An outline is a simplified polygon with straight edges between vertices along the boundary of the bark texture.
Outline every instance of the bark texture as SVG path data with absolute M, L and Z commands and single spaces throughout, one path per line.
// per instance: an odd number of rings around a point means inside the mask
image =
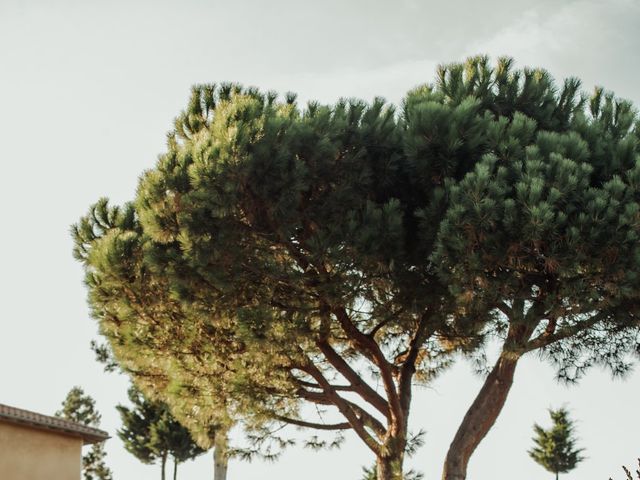
M 503 353 L 486 379 L 482 388 L 467 412 L 451 444 L 445 461 L 442 480 L 465 480 L 469 459 L 479 444 L 494 424 L 504 405 L 513 382 L 514 375 L 519 356 L 507 353 Z
M 226 432 L 218 432 L 215 437 L 213 454 L 214 460 L 214 480 L 226 480 L 227 476 L 228 462 L 228 449 Z
M 376 474 L 377 480 L 402 480 L 403 456 L 402 454 L 393 454 L 388 456 L 379 457 L 376 462 Z

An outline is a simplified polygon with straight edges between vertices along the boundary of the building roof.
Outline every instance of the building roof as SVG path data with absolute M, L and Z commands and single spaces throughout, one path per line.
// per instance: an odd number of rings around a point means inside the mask
M 83 444 L 91 444 L 103 441 L 109 438 L 108 433 L 102 430 L 86 426 L 73 421 L 57 417 L 49 416 L 5 405 L 0 404 L 0 421 L 16 424 L 24 425 L 41 430 L 46 430 L 65 435 L 79 437 L 83 440 Z

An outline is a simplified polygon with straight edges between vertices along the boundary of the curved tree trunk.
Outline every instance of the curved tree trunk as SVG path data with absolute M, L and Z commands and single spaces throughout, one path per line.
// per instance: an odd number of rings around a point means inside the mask
M 227 476 L 228 460 L 228 441 L 226 432 L 222 431 L 218 431 L 215 436 L 213 453 L 214 461 L 214 480 L 226 480 Z
M 173 476 L 173 480 L 177 480 L 177 476 L 178 462 L 174 456 L 174 467 Z
M 513 382 L 514 375 L 519 356 L 512 353 L 503 353 L 486 379 L 481 390 L 468 410 L 451 444 L 445 461 L 442 480 L 465 480 L 469 459 L 479 444 L 494 424 L 504 405 Z

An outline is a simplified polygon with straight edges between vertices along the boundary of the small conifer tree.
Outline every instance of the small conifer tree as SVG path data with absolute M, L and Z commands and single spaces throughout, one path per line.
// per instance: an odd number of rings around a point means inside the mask
M 165 470 L 167 459 L 171 456 L 174 462 L 173 480 L 177 479 L 177 468 L 180 463 L 194 458 L 206 452 L 194 442 L 188 430 L 173 418 L 167 405 L 146 399 L 137 388 L 131 387 L 128 392 L 128 397 L 134 407 L 130 408 L 120 405 L 116 407 L 120 413 L 123 425 L 118 434 L 127 450 L 144 463 L 155 463 L 159 458 L 161 462 L 161 479 L 165 480 Z
M 549 409 L 549 411 L 553 424 L 548 430 L 535 423 L 534 427 L 535 435 L 533 439 L 535 446 L 529 451 L 529 455 L 539 464 L 547 470 L 555 474 L 557 480 L 560 473 L 566 473 L 574 469 L 585 458 L 580 454 L 585 450 L 575 447 L 574 426 L 568 415 L 568 411 L 563 408 L 556 410 Z
M 101 416 L 95 407 L 95 400 L 90 396 L 85 394 L 82 388 L 75 386 L 70 390 L 62 404 L 62 408 L 54 414 L 55 416 L 67 419 L 91 427 L 97 428 L 100 424 Z M 82 460 L 83 480 L 112 480 L 112 473 L 105 463 L 106 453 L 104 449 L 104 444 L 101 442 L 92 445 L 90 450 L 83 455 Z

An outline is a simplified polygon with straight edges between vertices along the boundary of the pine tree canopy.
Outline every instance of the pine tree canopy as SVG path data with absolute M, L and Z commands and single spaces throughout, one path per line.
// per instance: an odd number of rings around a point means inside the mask
M 514 70 L 511 59 L 500 59 L 494 67 L 484 56 L 463 63 L 441 67 L 435 82 L 409 92 L 399 110 L 379 99 L 299 106 L 291 93 L 284 98 L 232 84 L 195 86 L 187 109 L 179 116 L 156 166 L 142 175 L 135 200 L 119 208 L 101 199 L 73 229 L 76 257 L 84 264 L 92 311 L 115 356 L 143 390 L 166 401 L 184 424 L 196 430 L 241 420 L 251 428 L 278 422 L 323 429 L 353 429 L 378 458 L 378 478 L 398 476 L 406 443 L 412 384 L 428 381 L 453 360 L 453 354 L 477 352 L 490 337 L 502 340 L 504 354 L 516 359 L 528 351 L 541 350 L 569 380 L 597 361 L 623 372 L 630 352 L 637 351 L 640 284 L 640 164 L 638 119 L 631 105 L 599 89 L 589 98 L 581 94 L 576 78 L 557 86 L 545 70 Z M 337 422 L 302 417 L 301 408 L 309 404 L 333 410 Z
M 581 453 L 585 450 L 576 448 L 575 443 L 573 422 L 570 420 L 567 409 L 562 408 L 557 410 L 550 410 L 549 413 L 553 424 L 551 428 L 545 429 L 537 424 L 534 425 L 535 436 L 533 439 L 535 446 L 528 453 L 534 460 L 548 471 L 556 474 L 561 473 L 566 473 L 576 468 L 577 464 L 581 462 L 584 458 Z
M 55 416 L 71 420 L 84 425 L 96 428 L 100 426 L 101 416 L 95 405 L 95 401 L 91 396 L 87 395 L 81 387 L 75 385 L 68 393 L 62 404 L 62 408 L 54 414 Z

